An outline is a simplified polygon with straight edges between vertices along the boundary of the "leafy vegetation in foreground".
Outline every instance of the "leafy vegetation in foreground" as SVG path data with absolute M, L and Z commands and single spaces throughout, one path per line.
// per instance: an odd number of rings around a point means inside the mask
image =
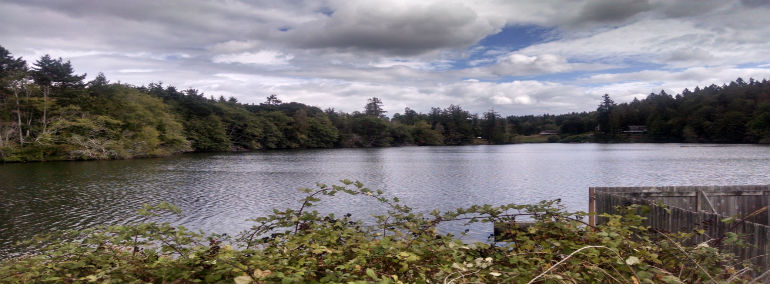
M 272 149 L 350 147 L 378 147 L 408 145 L 459 145 L 489 143 L 627 141 L 622 132 L 632 126 L 646 126 L 648 133 L 641 141 L 668 142 L 770 143 L 770 82 L 738 79 L 728 85 L 699 88 L 674 96 L 662 92 L 628 103 L 615 104 L 606 94 L 596 111 L 555 115 L 504 116 L 494 111 L 475 115 L 457 105 L 432 109 L 426 114 L 408 108 L 387 118 L 379 98 L 370 98 L 361 112 L 346 113 L 293 102 L 285 103 L 271 94 L 263 104 L 243 104 L 232 98 L 207 96 L 195 89 L 180 90 L 160 83 L 138 86 L 109 82 L 102 73 L 90 82 L 84 82 L 85 74 L 75 74 L 69 61 L 43 56 L 29 66 L 25 60 L 14 57 L 0 45 L 0 161 L 90 160 L 161 156 L 190 151 L 241 151 Z M 537 136 L 542 130 L 560 133 L 547 137 Z
M 218 282 L 252 283 L 341 282 L 422 283 L 678 283 L 748 282 L 748 269 L 743 269 L 728 255 L 705 243 L 692 246 L 683 245 L 694 233 L 662 234 L 641 225 L 641 219 L 631 207 L 626 215 L 606 215 L 610 222 L 594 227 L 581 222 L 584 213 L 568 213 L 555 201 L 529 205 L 477 206 L 445 212 L 420 213 L 357 182 L 343 181 L 343 185 L 330 186 L 319 184 L 317 189 L 303 189 L 308 195 L 298 209 L 275 210 L 272 215 L 256 218 L 252 229 L 233 239 L 218 235 L 205 235 L 163 223 L 149 222 L 92 229 L 49 237 L 52 244 L 41 248 L 37 254 L 0 261 L 0 278 L 6 283 L 80 283 L 91 282 L 114 283 L 145 282 L 157 283 Z M 437 225 L 447 222 L 509 222 L 531 218 L 535 222 L 529 228 L 509 231 L 512 242 L 466 244 L 453 235 L 439 233 Z M 388 207 L 387 214 L 376 216 L 376 224 L 367 224 L 348 215 L 322 215 L 312 209 L 322 196 L 344 194 L 378 200 Z M 149 218 L 164 210 L 179 211 L 166 203 L 153 207 L 145 207 L 141 213 Z M 59 242 L 63 238 L 77 241 Z

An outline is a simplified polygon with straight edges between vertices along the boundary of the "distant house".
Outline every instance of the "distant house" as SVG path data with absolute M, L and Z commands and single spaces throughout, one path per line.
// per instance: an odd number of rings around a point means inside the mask
M 640 125 L 629 125 L 627 130 L 621 132 L 628 134 L 643 134 L 647 133 L 647 130 L 646 126 Z
M 558 133 L 558 131 L 556 130 L 544 130 L 540 132 L 539 135 L 557 135 Z

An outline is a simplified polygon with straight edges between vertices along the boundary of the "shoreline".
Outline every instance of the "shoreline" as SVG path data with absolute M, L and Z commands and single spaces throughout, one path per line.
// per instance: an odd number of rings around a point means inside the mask
M 639 142 L 617 141 L 603 141 L 599 142 L 595 141 L 585 142 L 554 142 L 532 141 L 527 141 L 515 143 L 493 144 L 472 143 L 457 145 L 416 145 L 412 144 L 392 146 L 354 147 L 307 148 L 294 148 L 272 149 L 221 151 L 194 151 L 174 153 L 168 155 L 152 156 L 146 156 L 126 158 L 108 159 L 57 159 L 35 160 L 0 160 L 0 165 L 5 164 L 39 163 L 52 162 L 80 162 L 130 160 L 159 159 L 173 157 L 188 154 L 212 154 L 255 153 L 282 151 L 324 150 L 343 149 L 377 149 L 388 148 L 411 147 L 448 147 L 471 146 L 496 146 L 526 144 L 686 144 L 679 146 L 684 148 L 691 147 L 728 147 L 734 145 L 747 145 L 770 146 L 770 143 L 729 143 L 707 142 Z

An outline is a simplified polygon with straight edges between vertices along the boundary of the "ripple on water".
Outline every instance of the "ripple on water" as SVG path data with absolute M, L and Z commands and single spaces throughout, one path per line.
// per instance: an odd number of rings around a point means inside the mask
M 333 183 L 341 179 L 360 180 L 371 189 L 382 189 L 389 195 L 399 197 L 405 205 L 427 210 L 437 208 L 446 210 L 477 204 L 533 203 L 541 200 L 560 198 L 569 210 L 585 210 L 587 205 L 587 187 L 593 186 L 727 185 L 734 184 L 770 184 L 770 148 L 766 146 L 743 145 L 724 147 L 682 147 L 678 144 L 528 144 L 524 145 L 310 150 L 223 154 L 192 154 L 160 159 L 84 162 L 61 162 L 0 165 L 0 196 L 4 197 L 0 211 L 0 254 L 15 251 L 12 243 L 41 232 L 106 224 L 117 224 L 139 221 L 136 212 L 143 204 L 167 201 L 180 207 L 185 215 L 181 217 L 168 216 L 162 219 L 193 229 L 232 234 L 249 228 L 251 224 L 243 220 L 271 213 L 272 208 L 297 208 L 302 196 L 297 189 L 301 187 L 314 187 L 316 182 Z M 357 217 L 384 213 L 386 208 L 370 199 L 336 196 L 322 201 L 315 208 L 322 212 L 354 213 Z M 470 239 L 483 240 L 492 231 L 487 225 L 473 225 Z M 442 226 L 441 231 L 459 233 L 460 223 Z

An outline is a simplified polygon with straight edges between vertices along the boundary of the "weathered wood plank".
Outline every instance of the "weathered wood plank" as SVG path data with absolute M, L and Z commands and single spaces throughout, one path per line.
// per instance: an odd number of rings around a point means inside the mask
M 691 232 L 697 229 L 703 229 L 705 233 L 696 237 L 691 241 L 695 244 L 723 236 L 730 230 L 744 237 L 749 247 L 726 246 L 724 249 L 743 259 L 748 259 L 765 271 L 770 267 L 770 210 L 763 211 L 750 218 L 739 223 L 727 224 L 720 221 L 727 217 L 741 217 L 746 216 L 770 204 L 770 185 L 753 185 L 749 186 L 678 186 L 656 187 L 592 187 L 595 214 L 609 213 L 614 214 L 618 213 L 617 207 L 639 204 L 649 205 L 651 210 L 645 224 L 664 232 Z M 597 225 L 606 222 L 606 218 L 596 218 Z

